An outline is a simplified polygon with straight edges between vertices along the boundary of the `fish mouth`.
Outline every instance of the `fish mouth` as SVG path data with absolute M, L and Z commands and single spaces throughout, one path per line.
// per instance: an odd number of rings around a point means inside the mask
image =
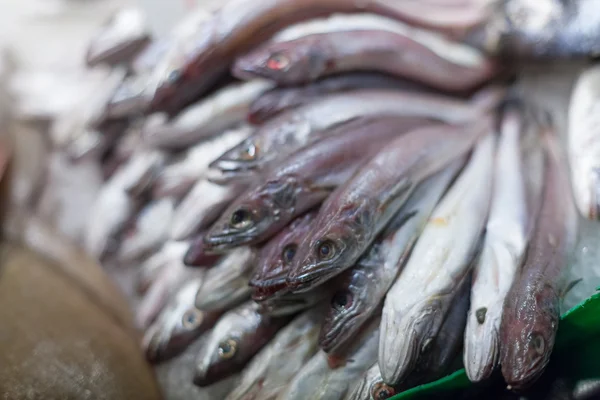
M 163 339 L 165 336 L 162 330 L 155 328 L 151 328 L 144 336 L 143 343 L 143 348 L 144 348 L 146 357 L 149 362 L 159 362 L 165 358 L 165 351 L 166 343 Z
M 524 371 L 513 368 L 509 365 L 502 365 L 502 374 L 507 384 L 507 389 L 517 392 L 523 391 L 533 385 L 541 376 L 549 360 L 545 358 L 535 363 L 525 371 Z
M 477 334 L 469 335 L 473 340 L 468 340 L 465 337 L 464 354 L 464 364 L 467 375 L 470 381 L 475 382 L 479 382 L 489 377 L 497 366 L 499 358 L 499 334 L 497 326 L 490 326 L 489 329 L 483 331 L 481 335 Z M 470 319 L 467 326 L 467 333 L 473 325 L 478 323 L 474 319 L 475 315 L 469 315 Z M 493 321 L 492 308 L 488 308 L 488 321 Z M 485 329 L 486 325 L 476 326 L 476 329 Z
M 364 319 L 362 318 L 360 313 L 353 313 L 351 314 L 340 322 L 332 324 L 330 329 L 325 330 L 325 325 L 323 325 L 319 339 L 319 345 L 325 353 L 330 353 L 343 346 L 349 337 L 353 335 L 356 331 L 356 328 L 360 328 Z M 359 319 L 358 323 L 354 322 Z M 355 326 L 354 330 L 351 326 Z
M 257 73 L 258 71 L 256 67 L 256 60 L 246 60 L 243 58 L 237 60 L 231 69 L 231 74 L 238 79 L 247 80 L 258 78 L 263 76 Z
M 213 254 L 206 252 L 202 242 L 200 245 L 191 244 L 184 256 L 183 261 L 184 265 L 193 267 L 198 266 L 211 266 L 215 265 L 222 255 L 220 254 Z
M 206 235 L 203 239 L 203 243 L 206 248 L 206 251 L 212 253 L 219 253 L 242 245 L 251 244 L 256 240 L 256 232 L 248 233 L 227 233 L 211 235 Z
M 287 289 L 286 276 L 281 277 L 276 279 L 271 279 L 267 281 L 250 281 L 248 285 L 254 288 L 252 296 L 253 301 L 264 301 L 270 298 L 277 297 L 286 293 Z
M 226 185 L 231 184 L 237 182 L 241 182 L 250 180 L 256 176 L 256 171 L 253 169 L 245 169 L 225 170 L 220 168 L 212 167 L 207 170 L 206 176 L 207 180 L 215 184 L 220 185 Z
M 331 277 L 330 271 L 334 271 L 336 269 L 332 267 L 320 267 L 318 264 L 313 266 L 309 267 L 312 271 L 299 274 L 295 276 L 291 274 L 287 276 L 286 281 L 287 287 L 294 293 L 301 293 L 306 292 L 325 281 Z

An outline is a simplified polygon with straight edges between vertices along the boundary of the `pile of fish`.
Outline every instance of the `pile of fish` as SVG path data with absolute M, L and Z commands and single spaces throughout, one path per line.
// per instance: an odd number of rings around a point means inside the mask
M 490 0 L 365 1 L 229 0 L 213 11 L 199 9 L 190 14 L 165 38 L 151 39 L 141 17 L 129 10 L 110 20 L 91 44 L 86 61 L 93 69 L 108 65 L 112 70 L 92 100 L 53 124 L 53 144 L 77 163 L 92 159 L 102 162 L 105 181 L 88 216 L 83 241 L 88 252 L 104 261 L 139 265 L 137 288 L 144 297 L 136 313 L 148 359 L 155 363 L 177 355 L 203 335 L 204 345 L 197 357 L 194 383 L 204 387 L 241 372 L 240 381 L 226 399 L 385 399 L 408 388 L 436 379 L 464 365 L 471 381 L 486 380 L 499 368 L 508 386 L 520 391 L 539 378 L 550 358 L 558 326 L 561 296 L 568 290 L 568 255 L 576 240 L 578 211 L 592 220 L 600 216 L 600 161 L 594 113 L 599 103 L 600 68 L 592 67 L 581 77 L 572 95 L 568 152 L 564 152 L 552 116 L 524 100 L 508 58 L 525 59 L 584 57 L 597 51 L 599 28 L 571 29 L 594 2 L 544 1 L 550 9 L 536 8 L 526 1 L 503 2 L 504 9 Z M 576 206 L 572 197 L 568 160 L 571 167 Z

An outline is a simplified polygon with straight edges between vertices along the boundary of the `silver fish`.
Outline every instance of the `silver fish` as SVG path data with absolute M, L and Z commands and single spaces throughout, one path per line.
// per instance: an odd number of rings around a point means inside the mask
M 149 43 L 150 36 L 143 13 L 139 9 L 133 8 L 127 8 L 120 10 L 107 21 L 100 31 L 95 36 L 89 46 L 86 56 L 86 64 L 91 67 L 101 64 L 116 65 L 130 61 L 136 55 Z
M 248 298 L 251 292 L 251 288 L 247 284 L 249 277 L 252 272 L 256 262 L 256 253 L 254 249 L 247 247 L 242 247 L 232 251 L 223 258 L 218 265 L 208 270 L 205 278 L 205 282 L 201 289 L 197 292 L 195 306 L 199 309 L 205 311 L 224 310 L 233 306 Z
M 429 118 L 451 123 L 462 123 L 476 119 L 498 103 L 504 97 L 504 90 L 499 88 L 487 88 L 478 93 L 468 102 L 438 95 L 422 94 L 409 91 L 389 90 L 358 90 L 351 93 L 344 93 L 331 95 L 302 107 L 284 113 L 272 119 L 262 126 L 251 136 L 225 153 L 210 165 L 216 175 L 226 175 L 231 179 L 247 177 L 267 168 L 305 145 L 330 133 L 332 128 L 362 117 L 389 116 L 405 116 Z
M 586 218 L 596 220 L 600 219 L 600 140 L 597 139 L 598 119 L 600 108 L 600 66 L 596 65 L 585 70 L 578 79 L 572 93 L 569 108 L 568 143 L 568 152 L 571 170 L 571 178 L 575 202 L 581 214 Z
M 258 313 L 256 304 L 252 302 L 247 302 L 228 312 L 221 317 L 211 332 L 200 352 L 196 365 L 196 371 L 194 377 L 194 383 L 199 386 L 208 386 L 242 370 L 254 355 L 263 348 L 288 321 L 288 318 L 272 318 Z
M 144 139 L 150 145 L 155 147 L 180 149 L 194 144 L 203 139 L 221 132 L 232 127 L 245 119 L 252 101 L 265 91 L 275 86 L 267 81 L 255 80 L 246 83 L 234 84 L 225 87 L 214 94 L 185 109 L 174 118 L 170 120 L 160 118 L 149 119 L 143 130 Z
M 118 260 L 122 263 L 130 262 L 143 256 L 152 250 L 159 247 L 168 237 L 168 231 L 174 212 L 175 204 L 175 200 L 171 198 L 164 198 L 153 202 L 145 206 L 136 217 L 133 227 L 128 229 L 125 233 L 120 245 L 118 256 Z
M 503 376 L 510 389 L 523 389 L 529 386 L 539 378 L 548 363 L 553 349 L 560 316 L 560 299 L 569 288 L 568 275 L 569 257 L 577 238 L 578 215 L 569 188 L 566 159 L 555 137 L 555 131 L 552 125 L 544 126 L 544 142 L 546 149 L 546 168 L 542 201 L 537 220 L 523 264 L 520 268 L 506 297 L 500 328 L 500 363 Z
M 253 130 L 251 126 L 245 125 L 238 128 L 232 129 L 206 141 L 201 142 L 187 150 L 181 159 L 165 167 L 158 176 L 156 181 L 153 186 L 153 197 L 173 196 L 180 198 L 184 196 L 198 180 L 204 178 L 208 171 L 208 166 L 215 154 L 220 154 L 235 144 L 247 137 Z
M 195 277 L 204 275 L 204 270 L 199 268 L 188 268 L 183 264 L 182 259 L 188 244 L 184 242 L 167 242 L 160 251 L 164 253 L 165 260 L 163 266 L 159 268 L 150 286 L 141 301 L 136 311 L 136 322 L 139 328 L 145 329 L 151 324 L 163 308 L 173 294 L 190 279 Z
M 539 147 L 525 146 L 524 120 L 516 109 L 507 109 L 503 116 L 500 137 L 494 170 L 494 189 L 482 252 L 475 266 L 471 295 L 471 306 L 465 336 L 464 364 L 469 380 L 480 381 L 490 376 L 498 362 L 499 352 L 499 331 L 504 301 L 523 258 L 535 219 L 536 204 L 540 202 L 541 186 L 543 179 L 543 153 Z
M 136 275 L 136 286 L 139 293 L 144 294 L 148 288 L 152 286 L 160 274 L 162 269 L 171 261 L 180 257 L 187 243 L 183 242 L 167 241 L 158 251 L 142 262 Z
M 341 277 L 327 311 L 320 337 L 319 344 L 325 352 L 330 353 L 346 343 L 377 309 L 397 276 L 414 244 L 424 227 L 433 209 L 460 168 L 464 164 L 464 160 L 457 160 L 440 172 L 420 184 L 382 234 L 380 239 L 375 242 L 367 253 L 361 257 L 355 266 Z
M 103 257 L 109 249 L 117 245 L 115 240 L 135 212 L 137 196 L 146 189 L 153 176 L 166 160 L 164 154 L 157 152 L 140 151 L 107 182 L 99 193 L 88 218 L 85 239 L 85 247 L 89 253 L 98 258 Z
M 262 349 L 245 368 L 239 384 L 226 398 L 226 400 L 261 400 L 274 399 L 289 383 L 294 376 L 315 353 L 318 349 L 317 342 L 321 314 L 319 309 L 314 309 L 306 312 L 297 317 L 278 333 L 267 346 Z
M 203 229 L 208 227 L 233 200 L 237 196 L 244 191 L 244 186 L 237 185 L 233 186 L 221 186 L 205 180 L 199 180 L 190 191 L 183 199 L 176 209 L 172 224 L 170 231 L 170 238 L 177 240 L 181 240 L 189 238 Z
M 481 140 L 464 170 L 436 208 L 414 248 L 403 271 L 386 296 L 382 317 L 379 356 L 379 364 L 384 381 L 389 384 L 398 384 L 412 371 L 420 353 L 436 338 L 450 306 L 457 294 L 457 289 L 471 271 L 472 260 L 477 250 L 487 216 L 491 196 L 495 142 L 493 135 L 489 135 Z
M 203 284 L 203 276 L 198 276 L 186 283 L 174 296 L 165 307 L 155 321 L 146 331 L 143 340 L 143 346 L 148 360 L 153 362 L 162 361 L 176 355 L 184 349 L 205 331 L 212 327 L 222 312 L 207 312 L 198 310 L 194 305 L 196 294 Z
M 337 400 L 342 399 L 349 389 L 353 381 L 357 379 L 376 361 L 379 332 L 379 317 L 376 317 L 355 337 L 344 359 L 330 359 L 325 352 L 319 351 L 298 373 L 291 381 L 286 389 L 278 395 L 277 400 L 309 399 L 330 400 Z
M 151 100 L 151 96 L 146 92 L 148 91 L 149 79 L 147 74 L 139 74 L 141 75 L 127 76 L 113 92 L 107 102 L 104 109 L 104 118 L 109 119 L 116 119 L 139 115 L 145 112 Z
M 447 125 L 436 125 L 416 129 L 391 142 L 373 158 L 365 164 L 353 177 L 340 187 L 324 202 L 314 223 L 314 229 L 302 242 L 296 252 L 304 257 L 296 257 L 287 278 L 287 285 L 295 292 L 308 290 L 335 276 L 352 266 L 376 238 L 402 206 L 419 183 L 467 153 L 480 137 L 490 132 L 491 128 L 489 117 L 484 117 L 468 125 L 453 126 Z

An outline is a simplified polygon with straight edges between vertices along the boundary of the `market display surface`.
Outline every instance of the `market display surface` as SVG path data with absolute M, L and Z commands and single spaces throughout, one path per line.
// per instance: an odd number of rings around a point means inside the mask
M 584 24 L 586 12 L 600 14 L 600 3 L 589 1 L 542 1 L 553 9 L 537 9 L 522 1 L 497 4 L 487 0 L 368 1 L 228 0 L 215 10 L 195 9 L 167 37 L 151 38 L 138 11 L 124 9 L 105 25 L 90 44 L 86 62 L 90 68 L 110 68 L 91 100 L 53 123 L 51 137 L 55 149 L 83 170 L 88 160 L 101 160 L 104 184 L 94 198 L 82 238 L 86 251 L 106 263 L 138 264 L 137 291 L 143 296 L 135 315 L 144 333 L 142 346 L 149 361 L 159 363 L 183 353 L 202 336 L 192 381 L 203 388 L 239 374 L 226 399 L 366 399 L 409 398 L 502 381 L 502 386 L 520 394 L 535 385 L 555 358 L 576 364 L 578 342 L 600 336 L 597 297 L 567 313 L 561 300 L 581 282 L 569 269 L 581 219 L 600 219 L 600 107 L 600 67 L 590 62 L 573 85 L 565 133 L 549 110 L 529 99 L 520 78 L 520 65 L 547 60 L 586 60 L 599 52 L 600 24 Z

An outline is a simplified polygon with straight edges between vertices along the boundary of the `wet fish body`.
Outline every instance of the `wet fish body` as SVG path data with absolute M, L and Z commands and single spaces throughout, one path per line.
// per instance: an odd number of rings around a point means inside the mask
M 541 186 L 543 179 L 543 153 L 537 148 L 532 149 L 525 146 L 524 117 L 514 108 L 508 108 L 502 118 L 501 132 L 494 169 L 494 189 L 482 252 L 475 265 L 471 298 L 471 306 L 465 336 L 464 366 L 471 381 L 479 381 L 490 376 L 498 362 L 499 352 L 499 331 L 503 307 L 506 296 L 524 256 L 535 219 L 535 211 L 540 200 Z M 528 133 L 537 136 L 537 131 Z
M 222 216 L 208 231 L 204 238 L 206 245 L 210 248 L 220 251 L 244 244 L 253 244 L 262 242 L 273 236 L 295 218 L 322 202 L 336 187 L 347 181 L 369 156 L 374 154 L 386 144 L 402 133 L 428 123 L 424 118 L 381 118 L 367 121 L 357 121 L 341 127 L 338 133 L 332 132 L 331 136 L 313 143 L 274 167 L 271 173 L 266 174 L 259 185 L 246 192 L 225 211 Z
M 427 118 L 452 123 L 461 123 L 478 118 L 485 111 L 495 106 L 503 96 L 503 91 L 493 88 L 480 91 L 469 103 L 454 98 L 410 92 L 378 90 L 358 90 L 354 92 L 331 95 L 307 105 L 284 113 L 269 121 L 248 138 L 225 153 L 209 165 L 212 169 L 230 179 L 246 179 L 261 170 L 265 170 L 309 143 L 328 135 L 345 123 L 361 118 L 386 116 Z
M 325 352 L 320 351 L 311 358 L 292 380 L 286 389 L 278 395 L 277 400 L 307 399 L 336 400 L 343 398 L 349 389 L 352 382 L 357 379 L 376 361 L 379 331 L 379 318 L 375 317 L 355 338 L 345 357 L 332 363 Z
M 221 380 L 242 370 L 252 357 L 264 347 L 289 320 L 285 318 L 272 318 L 257 312 L 257 305 L 252 302 L 247 302 L 223 315 L 212 330 L 205 344 L 202 348 L 196 363 L 196 372 L 194 376 L 194 383 L 199 386 L 204 387 Z
M 600 69 L 597 65 L 587 69 L 579 77 L 571 96 L 569 110 L 568 139 L 569 157 L 571 169 L 571 179 L 573 187 L 574 198 L 579 211 L 584 217 L 595 220 L 600 219 L 600 143 L 597 139 L 598 119 L 598 110 L 600 110 Z
M 288 384 L 293 377 L 315 353 L 318 349 L 317 341 L 320 324 L 320 311 L 312 309 L 297 317 L 278 333 L 253 359 L 247 366 L 244 371 L 240 382 L 234 390 L 227 396 L 225 400 L 253 400 L 274 399 Z
M 160 276 L 160 272 L 169 262 L 171 260 L 179 258 L 185 249 L 186 243 L 184 242 L 180 242 L 168 241 L 154 254 L 148 258 L 141 264 L 137 274 L 136 281 L 137 290 L 140 294 L 144 294 L 150 286 L 152 286 L 156 279 Z
M 413 250 L 402 273 L 387 294 L 382 315 L 381 334 L 379 353 L 379 366 L 385 382 L 392 385 L 400 383 L 415 367 L 419 354 L 437 335 L 462 282 L 470 274 L 473 258 L 477 251 L 487 216 L 491 196 L 495 138 L 491 134 L 481 139 L 465 169 L 435 209 Z M 418 296 L 413 289 L 419 287 Z
M 530 385 L 540 376 L 548 362 L 553 348 L 560 315 L 559 301 L 567 286 L 565 272 L 568 265 L 568 256 L 575 243 L 577 232 L 577 214 L 569 189 L 566 162 L 551 127 L 544 127 L 545 131 L 544 139 L 547 151 L 545 181 L 541 206 L 533 235 L 523 263 L 515 278 L 506 298 L 500 329 L 500 362 L 504 378 L 508 385 L 515 389 L 522 389 Z
M 164 118 L 149 119 L 143 130 L 145 141 L 152 146 L 164 148 L 175 148 L 179 149 L 196 143 L 201 140 L 221 132 L 232 127 L 245 119 L 249 109 L 250 103 L 266 90 L 270 89 L 274 85 L 268 81 L 255 80 L 249 82 L 232 84 L 221 89 L 212 95 L 188 107 L 171 120 Z
M 287 280 L 288 286 L 294 291 L 303 291 L 318 285 L 352 266 L 370 245 L 402 206 L 419 183 L 469 151 L 479 138 L 491 131 L 490 121 L 487 116 L 466 126 L 435 125 L 414 130 L 401 136 L 389 144 L 357 172 L 350 180 L 340 187 L 328 198 L 320 209 L 313 231 L 303 241 L 298 250 L 304 257 L 296 259 Z
M 429 178 L 419 185 L 385 230 L 367 253 L 361 257 L 355 266 L 344 274 L 336 285 L 337 289 L 328 308 L 320 337 L 319 344 L 325 352 L 330 353 L 346 343 L 378 308 L 390 287 L 395 280 L 416 240 L 424 227 L 433 209 L 452 180 L 464 163 L 464 160 L 457 160 L 440 172 Z
M 204 284 L 196 296 L 195 307 L 204 311 L 225 310 L 243 301 L 249 297 L 251 289 L 247 284 L 248 279 L 255 265 L 256 257 L 256 253 L 252 248 L 246 247 L 236 249 L 224 256 L 218 265 L 207 271 Z
M 109 119 L 119 119 L 143 114 L 146 110 L 151 100 L 147 92 L 149 83 L 149 78 L 147 74 L 140 74 L 126 77 L 112 93 L 104 108 L 104 118 Z

